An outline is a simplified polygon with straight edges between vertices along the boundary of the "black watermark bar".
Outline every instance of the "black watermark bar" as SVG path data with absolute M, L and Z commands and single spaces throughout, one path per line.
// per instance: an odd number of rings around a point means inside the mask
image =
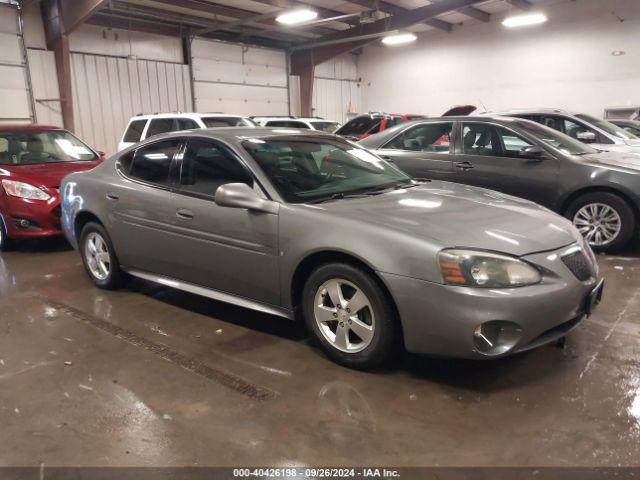
M 199 480 L 280 479 L 284 480 L 297 479 L 305 480 L 367 479 L 438 480 L 640 480 L 640 467 L 615 467 L 608 468 L 592 467 L 455 467 L 268 467 L 49 467 L 0 467 L 0 480 Z

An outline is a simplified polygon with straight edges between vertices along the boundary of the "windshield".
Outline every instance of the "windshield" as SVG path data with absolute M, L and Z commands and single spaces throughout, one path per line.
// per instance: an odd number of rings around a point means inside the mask
M 201 119 L 207 128 L 234 127 L 255 126 L 255 124 L 249 120 L 245 119 L 241 117 L 202 117 Z
M 338 128 L 339 124 L 336 122 L 324 122 L 312 121 L 311 124 L 316 130 L 323 131 L 328 133 L 332 133 Z
M 589 115 L 583 114 L 577 114 L 576 117 L 586 121 L 590 123 L 613 136 L 627 140 L 638 139 L 636 136 L 622 128 L 610 122 Z
M 519 123 L 522 129 L 554 148 L 568 155 L 580 155 L 598 153 L 597 150 L 571 137 L 549 127 L 544 126 L 540 124 L 527 121 Z
M 339 129 L 336 133 L 340 135 L 362 135 L 367 133 L 374 129 L 381 123 L 382 119 L 381 117 L 361 116 L 362 117 L 357 117 L 348 122 Z
M 285 200 L 291 203 L 303 203 L 316 200 L 392 187 L 400 183 L 413 183 L 409 177 L 370 152 L 346 141 L 328 138 L 312 139 L 297 137 L 280 137 L 271 139 L 250 139 L 243 142 L 243 146 L 260 166 Z
M 93 161 L 98 159 L 97 155 L 86 145 L 67 131 L 40 131 L 35 130 L 31 131 L 20 131 L 0 132 L 0 165 L 23 165 L 64 162 Z

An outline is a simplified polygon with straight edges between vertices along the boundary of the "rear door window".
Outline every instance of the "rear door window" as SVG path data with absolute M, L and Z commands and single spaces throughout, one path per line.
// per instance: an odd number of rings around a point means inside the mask
M 164 133 L 170 132 L 174 130 L 174 118 L 156 118 L 151 120 L 146 136 L 147 138 Z
M 175 131 L 188 130 L 193 129 L 197 129 L 200 127 L 199 126 L 194 120 L 186 118 L 177 118 L 176 120 Z
M 137 149 L 132 159 L 124 157 L 120 161 L 121 168 L 131 177 L 138 180 L 160 186 L 168 186 L 169 182 L 172 160 L 180 147 L 182 140 L 177 138 L 173 138 L 146 145 Z M 127 163 L 130 164 L 127 169 Z
M 142 120 L 137 120 L 131 121 L 125 133 L 123 138 L 123 142 L 136 143 L 140 141 L 142 134 L 148 120 L 144 119 Z
M 419 152 L 450 153 L 451 143 L 451 138 L 453 127 L 453 122 L 447 122 L 445 123 L 429 123 L 415 126 L 407 130 L 399 135 L 382 148 Z

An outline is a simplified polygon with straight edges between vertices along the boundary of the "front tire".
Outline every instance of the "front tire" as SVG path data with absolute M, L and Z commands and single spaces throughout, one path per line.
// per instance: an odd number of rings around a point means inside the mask
M 6 251 L 10 249 L 11 244 L 11 240 L 8 236 L 2 219 L 0 216 L 0 251 Z
M 631 240 L 636 228 L 636 219 L 633 211 L 626 201 L 613 193 L 603 192 L 593 192 L 581 196 L 572 202 L 565 213 L 567 217 L 587 240 L 594 251 L 608 253 L 617 251 L 625 247 Z
M 339 364 L 351 368 L 365 370 L 376 368 L 389 360 L 398 345 L 399 331 L 396 312 L 386 293 L 371 275 L 356 267 L 342 263 L 331 263 L 320 266 L 312 272 L 305 284 L 302 297 L 302 310 L 307 327 L 328 357 Z
M 121 287 L 124 283 L 126 275 L 121 269 L 110 238 L 102 225 L 94 222 L 89 222 L 83 228 L 81 232 L 79 246 L 85 269 L 90 278 L 96 286 L 102 289 L 113 290 Z

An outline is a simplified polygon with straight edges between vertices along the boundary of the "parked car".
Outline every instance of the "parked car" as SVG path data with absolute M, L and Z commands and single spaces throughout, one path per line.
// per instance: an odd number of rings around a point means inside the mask
M 248 127 L 255 126 L 255 123 L 249 118 L 236 115 L 230 115 L 222 113 L 159 113 L 148 115 L 138 115 L 131 118 L 118 146 L 118 152 L 136 143 L 158 134 L 176 131 L 195 129 L 215 128 L 226 127 Z
M 387 129 L 399 124 L 424 117 L 425 116 L 414 114 L 391 114 L 376 112 L 371 112 L 367 114 L 359 115 L 347 122 L 338 129 L 334 133 L 348 139 L 356 141 Z
M 630 132 L 608 121 L 597 118 L 593 116 L 581 113 L 572 113 L 557 109 L 543 109 L 539 110 L 511 110 L 485 113 L 480 115 L 501 116 L 509 116 L 531 120 L 564 133 L 575 139 L 601 150 L 634 153 L 640 153 L 640 139 Z
M 299 135 L 268 128 L 199 130 L 160 136 L 120 153 L 91 172 L 69 175 L 63 183 L 63 225 L 70 242 L 79 249 L 88 275 L 97 287 L 111 289 L 121 286 L 126 274 L 209 297 L 292 319 L 303 318 L 316 340 L 334 361 L 354 368 L 371 368 L 388 359 L 402 342 L 408 351 L 471 358 L 499 357 L 533 348 L 562 337 L 598 304 L 603 289 L 595 258 L 580 234 L 567 220 L 531 202 L 490 191 L 447 182 L 418 182 L 368 151 L 338 137 L 312 131 Z
M 260 126 L 271 127 L 277 127 L 303 129 L 316 130 L 322 131 L 328 133 L 332 133 L 341 125 L 337 122 L 323 119 L 319 117 L 302 118 L 293 116 L 278 116 L 274 117 L 249 117 Z
M 90 169 L 98 165 L 104 156 L 102 152 L 95 151 L 66 130 L 54 126 L 32 125 L 1 125 L 0 130 L 0 250 L 6 249 L 12 240 L 34 238 L 56 235 L 61 235 L 59 190 L 61 179 L 67 174 Z
M 636 136 L 636 137 L 640 137 L 640 121 L 636 120 L 624 119 L 608 119 L 609 122 L 623 129 Z
M 637 229 L 640 212 L 640 157 L 634 154 L 599 151 L 555 130 L 524 119 L 504 117 L 475 116 L 471 117 L 448 117 L 408 123 L 360 141 L 361 145 L 392 161 L 400 168 L 412 176 L 452 181 L 486 188 L 529 199 L 569 218 L 595 250 L 609 252 L 620 249 L 629 243 Z

